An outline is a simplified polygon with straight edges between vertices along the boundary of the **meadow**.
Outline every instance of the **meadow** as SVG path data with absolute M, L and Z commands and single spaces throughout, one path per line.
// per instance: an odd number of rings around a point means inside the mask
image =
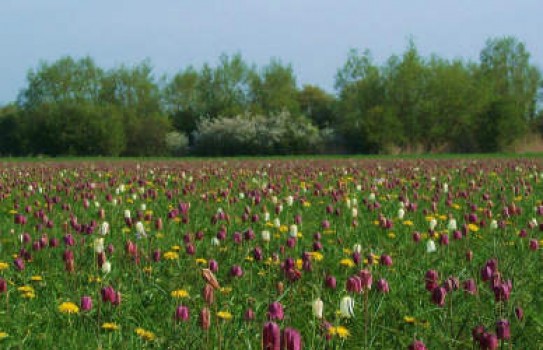
M 479 157 L 432 158 L 354 158 L 167 160 L 64 160 L 4 161 L 0 168 L 0 349 L 289 349 L 543 349 L 542 249 L 543 239 L 543 157 Z

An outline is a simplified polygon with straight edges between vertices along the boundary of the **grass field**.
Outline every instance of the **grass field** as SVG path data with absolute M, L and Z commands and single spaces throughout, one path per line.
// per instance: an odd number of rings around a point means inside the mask
M 541 294 L 543 262 L 543 158 L 539 155 L 448 155 L 436 157 L 316 157 L 197 159 L 0 159 L 0 349 L 261 349 L 264 340 L 272 342 L 280 328 L 286 349 L 298 349 L 298 338 L 306 349 L 538 349 L 543 348 L 543 298 Z

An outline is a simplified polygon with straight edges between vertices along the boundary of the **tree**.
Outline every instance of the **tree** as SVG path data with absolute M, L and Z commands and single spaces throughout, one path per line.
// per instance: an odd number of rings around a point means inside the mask
M 77 102 L 96 102 L 99 97 L 101 89 L 101 83 L 104 74 L 103 70 L 96 66 L 94 62 L 90 57 L 86 57 L 79 60 L 75 60 L 70 57 L 64 57 L 50 64 L 46 62 L 41 62 L 36 70 L 30 70 L 27 75 L 28 86 L 19 94 L 18 100 L 18 104 L 26 110 L 38 109 L 42 104 L 49 104 L 62 103 L 66 101 Z
M 25 153 L 26 149 L 26 141 L 28 141 L 24 134 L 24 125 L 19 108 L 15 104 L 12 104 L 0 107 L 0 155 L 21 155 Z
M 311 85 L 304 85 L 301 91 L 299 91 L 297 97 L 301 112 L 316 124 L 319 128 L 332 127 L 334 122 L 334 111 L 333 111 L 335 100 L 334 96 L 327 93 L 322 89 L 317 86 Z
M 339 99 L 337 107 L 337 122 L 335 126 L 342 137 L 348 150 L 356 152 L 378 153 L 391 146 L 400 144 L 403 140 L 403 133 L 402 126 L 392 105 L 388 104 L 385 77 L 377 66 L 373 64 L 370 52 L 366 50 L 361 56 L 357 51 L 351 50 L 346 63 L 338 72 L 336 76 L 336 86 L 339 90 Z
M 391 107 L 395 110 L 398 118 L 402 122 L 405 137 L 404 148 L 408 148 L 412 151 L 422 144 L 426 134 L 422 121 L 424 117 L 422 110 L 425 89 L 424 85 L 428 71 L 423 60 L 420 56 L 414 43 L 411 40 L 400 61 L 394 57 L 389 60 L 386 70 L 386 81 L 387 101 Z
M 537 107 L 537 93 L 540 75 L 536 67 L 530 64 L 529 55 L 523 43 L 512 37 L 489 39 L 486 43 L 485 48 L 481 51 L 480 60 L 481 77 L 490 89 L 490 98 L 485 110 L 480 114 L 482 141 L 481 148 L 487 151 L 496 151 L 508 146 L 525 133 L 530 122 L 535 119 Z
M 202 101 L 201 92 L 198 87 L 200 77 L 197 71 L 190 67 L 185 70 L 176 74 L 168 83 L 164 90 L 164 98 L 167 112 L 170 116 L 174 127 L 178 130 L 190 136 L 196 129 L 202 113 Z
M 268 65 L 264 67 L 260 74 L 256 72 L 252 72 L 250 80 L 250 97 L 252 104 L 252 111 L 258 113 L 263 113 L 267 115 L 274 115 L 286 110 L 293 115 L 300 114 L 300 106 L 297 97 L 297 90 L 296 79 L 291 65 L 283 65 L 282 62 L 276 59 L 272 59 Z
M 33 122 L 24 130 L 32 141 L 28 151 L 33 154 L 62 155 L 101 155 L 118 156 L 124 148 L 124 133 L 121 114 L 113 106 L 98 106 L 87 103 L 68 102 L 60 104 L 44 104 L 37 110 L 25 117 Z

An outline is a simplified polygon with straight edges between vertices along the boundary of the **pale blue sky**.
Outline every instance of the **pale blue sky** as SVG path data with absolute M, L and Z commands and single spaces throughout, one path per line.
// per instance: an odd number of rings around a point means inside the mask
M 189 65 L 200 66 L 205 62 L 215 64 L 220 54 L 240 52 L 246 61 L 262 65 L 275 57 L 292 64 L 300 85 L 307 83 L 317 84 L 332 92 L 335 73 L 343 63 L 350 48 L 370 49 L 377 63 L 381 63 L 392 54 L 400 54 L 406 46 L 408 38 L 412 37 L 423 56 L 434 53 L 446 58 L 462 57 L 475 60 L 488 37 L 512 35 L 525 42 L 534 64 L 543 67 L 543 0 L 379 0 L 372 1 L 356 0 L 221 0 L 1 0 L 0 5 L 0 104 L 15 100 L 17 93 L 24 86 L 27 70 L 36 66 L 40 60 L 54 60 L 67 54 L 77 58 L 90 54 L 101 67 L 109 68 L 122 63 L 136 63 L 146 58 L 151 59 L 157 75 L 165 73 L 170 75 Z

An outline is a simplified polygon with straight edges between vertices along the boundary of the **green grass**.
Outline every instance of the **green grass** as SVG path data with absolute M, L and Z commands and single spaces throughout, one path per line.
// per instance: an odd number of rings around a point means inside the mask
M 197 159 L 189 166 L 159 158 L 148 159 L 160 163 L 146 163 L 140 158 L 128 159 L 141 162 L 141 169 L 125 167 L 114 158 L 71 158 L 31 160 L 38 165 L 25 171 L 5 167 L 0 177 L 0 245 L 0 261 L 9 264 L 0 274 L 8 282 L 7 293 L 0 293 L 0 331 L 8 334 L 0 342 L 1 349 L 112 349 L 123 348 L 186 349 L 259 349 L 262 325 L 266 322 L 269 303 L 279 301 L 284 305 L 285 319 L 278 322 L 282 329 L 292 327 L 300 331 L 306 349 L 406 349 L 414 339 L 422 339 L 429 349 L 472 349 L 471 329 L 481 324 L 494 334 L 496 321 L 505 317 L 511 324 L 511 340 L 504 344 L 505 348 L 538 349 L 543 345 L 543 300 L 539 273 L 543 268 L 542 250 L 529 250 L 529 239 L 543 240 L 539 227 L 528 229 L 526 239 L 517 235 L 533 217 L 543 221 L 533 210 L 543 199 L 540 157 L 501 155 L 447 155 L 419 157 L 313 157 L 227 158 L 233 162 L 215 165 L 214 158 Z M 427 253 L 429 215 L 438 220 L 437 232 L 442 235 L 447 229 L 447 215 L 454 215 L 460 229 L 473 203 L 476 215 L 487 223 L 461 240 L 454 240 L 450 231 L 450 246 L 439 245 L 436 253 Z M 447 294 L 444 308 L 431 303 L 429 292 L 425 290 L 424 275 L 431 268 L 439 272 L 441 284 L 448 276 L 477 280 L 478 293 L 473 296 L 459 290 Z M 109 275 L 99 271 L 92 242 L 99 234 L 81 234 L 63 224 L 74 216 L 79 224 L 110 222 L 111 232 L 105 236 L 105 245 L 113 244 L 115 252 L 106 254 L 113 267 Z M 207 265 L 195 259 L 215 259 L 220 264 L 216 277 L 224 289 L 215 293 L 210 330 L 203 331 L 197 316 L 205 305 L 201 292 L 205 284 L 200 271 Z M 322 261 L 312 261 L 312 271 L 302 271 L 300 281 L 288 282 L 280 266 L 288 256 L 299 260 L 304 252 L 312 250 L 316 231 L 322 233 Z M 481 280 L 480 270 L 490 258 L 498 258 L 501 279 L 514 281 L 509 301 L 497 302 L 488 283 Z M 351 336 L 326 340 L 321 321 L 312 316 L 312 303 L 318 296 L 324 301 L 324 318 L 334 326 L 346 326 Z M 389 254 L 395 263 L 390 267 L 362 262 L 360 266 L 346 267 L 339 262 L 350 258 L 354 244 L 362 245 L 362 256 Z M 364 295 L 345 291 L 346 280 L 363 269 L 371 270 L 374 287 Z M 143 203 L 152 219 L 143 221 L 149 237 L 137 240 L 135 228 L 126 226 L 123 213 L 127 208 L 135 219 Z M 57 309 L 65 300 L 78 304 L 82 295 L 92 296 L 93 310 L 68 316 Z M 33 250 L 31 243 L 22 246 L 18 235 L 27 232 L 35 242 L 43 235 L 61 240 L 59 247 Z M 191 203 L 188 223 L 168 219 L 166 214 L 180 202 Z M 122 302 L 117 306 L 101 302 L 100 289 L 110 285 L 122 293 Z M 338 316 L 340 298 L 348 294 L 355 299 L 354 318 L 348 319 Z M 407 211 L 403 220 L 397 219 L 400 193 L 419 205 L 415 212 Z M 296 247 L 287 248 L 288 229 L 298 214 L 302 217 Z M 25 269 L 18 272 L 11 263 L 22 247 L 33 254 Z M 182 303 L 190 308 L 190 319 L 185 324 L 173 321 L 174 309 Z M 163 253 L 176 250 L 179 246 L 179 259 L 152 262 L 152 252 L 158 249 Z M 43 173 L 41 162 L 76 162 L 77 170 L 62 170 L 52 166 Z M 257 237 L 238 245 L 234 242 L 233 235 L 251 228 Z M 74 251 L 75 272 L 67 273 L 62 257 L 65 250 Z M 404 160 L 391 170 L 365 159 Z M 124 250 L 128 240 L 138 244 L 139 264 Z M 227 238 L 217 247 L 210 243 L 222 226 L 227 229 Z M 514 203 L 523 213 L 502 218 L 503 207 Z M 375 284 L 381 277 L 389 281 L 390 294 L 379 293 Z M 373 190 L 381 207 L 370 210 L 364 202 Z M 337 290 L 325 288 L 323 281 L 327 274 L 337 277 Z M 36 298 L 26 299 L 18 288 L 25 285 L 33 286 Z M 135 332 L 140 327 L 155 334 L 156 339 L 147 342 Z M 381 214 L 395 223 L 389 230 L 375 224 Z M 210 222 L 220 208 L 229 215 L 230 221 Z M 61 242 L 67 231 L 77 239 L 74 247 L 67 247 Z M 34 214 L 41 209 L 54 224 L 50 229 Z M 240 278 L 230 277 L 230 267 L 240 264 L 245 274 Z M 23 226 L 14 224 L 14 212 L 27 215 L 28 223 Z M 189 298 L 177 300 L 170 293 L 180 288 L 189 291 Z M 190 235 L 196 254 L 186 254 L 184 236 Z M 254 247 L 263 249 L 264 261 L 251 260 Z M 257 319 L 247 323 L 242 315 L 251 306 Z M 523 321 L 516 320 L 513 309 L 519 305 L 526 312 Z M 260 215 L 257 222 L 241 220 L 245 211 Z M 491 219 L 507 221 L 505 228 L 490 229 Z M 217 311 L 230 311 L 233 319 L 226 321 L 216 318 Z M 449 205 L 441 184 L 447 182 L 454 206 Z M 104 322 L 113 322 L 121 328 L 113 332 L 102 329 Z M 111 161 L 98 170 L 91 170 L 88 162 Z M 251 200 L 251 191 L 258 191 L 263 199 L 259 205 Z M 261 239 L 262 230 L 269 230 L 273 236 L 269 244 Z M 358 207 L 357 227 L 352 226 L 352 206 Z M 274 193 L 264 194 L 261 189 L 266 184 L 276 185 Z M 424 234 L 418 245 L 411 238 L 414 230 Z M 492 203 L 492 219 L 484 216 L 491 203 L 482 196 L 488 194 Z M 165 227 L 158 231 L 154 225 L 156 218 L 162 218 Z M 283 205 L 283 211 L 276 215 L 274 197 Z M 286 199 L 289 195 L 300 196 L 290 207 Z M 375 178 L 385 178 L 390 185 L 377 185 Z M 105 212 L 105 219 L 100 219 L 95 201 Z M 264 209 L 270 211 L 270 222 L 264 222 Z M 280 219 L 282 228 L 272 227 L 275 217 Z M 322 228 L 323 219 L 331 222 L 329 231 Z M 467 250 L 473 251 L 473 261 L 465 259 Z M 219 194 L 233 185 L 226 199 Z M 321 184 L 322 192 L 314 195 L 315 184 Z M 107 195 L 121 202 L 116 205 L 106 200 Z M 197 231 L 205 233 L 202 240 L 194 239 Z M 436 200 L 437 212 L 431 213 L 432 200 Z M 279 160 L 268 169 L 267 159 Z M 48 209 L 46 201 L 59 197 Z M 144 198 L 137 180 L 143 180 Z M 327 214 L 327 205 L 339 212 Z M 115 193 L 122 183 L 127 191 Z M 32 213 L 23 213 L 26 206 L 32 206 Z M 32 276 L 41 276 L 43 281 L 31 281 Z M 86 209 L 82 197 L 90 198 Z M 472 159 L 485 160 L 473 164 Z M 285 290 L 277 290 L 280 282 Z

